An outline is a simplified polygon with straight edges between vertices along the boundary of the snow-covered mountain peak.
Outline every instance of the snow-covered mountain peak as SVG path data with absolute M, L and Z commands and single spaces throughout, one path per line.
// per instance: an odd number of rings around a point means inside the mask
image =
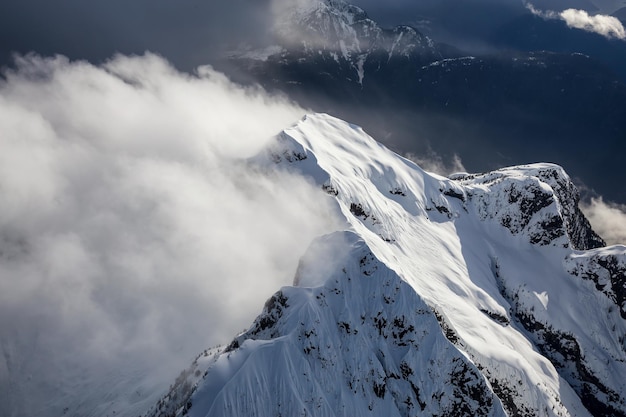
M 571 262 L 564 262 L 574 249 L 594 248 L 603 244 L 578 209 L 578 194 L 573 184 L 562 168 L 552 164 L 536 164 L 507 168 L 488 173 L 458 175 L 450 179 L 428 173 L 379 144 L 358 127 L 326 115 L 309 115 L 295 126 L 283 132 L 269 151 L 272 164 L 298 170 L 314 179 L 338 201 L 349 224 L 368 244 L 379 259 L 397 272 L 433 307 L 441 311 L 447 325 L 462 342 L 463 350 L 484 367 L 500 370 L 497 377 L 510 382 L 512 373 L 534 386 L 550 387 L 531 394 L 532 390 L 510 401 L 538 405 L 541 397 L 559 397 L 562 383 L 559 369 L 571 366 L 536 356 L 537 347 L 526 350 L 520 347 L 527 338 L 525 332 L 544 332 L 550 327 L 557 334 L 576 334 L 580 332 L 579 316 L 558 303 L 545 303 L 546 297 L 576 299 L 587 284 L 581 281 L 572 286 Z M 590 296 L 597 311 L 605 311 L 614 325 L 601 331 L 617 344 L 607 348 L 611 357 L 625 358 L 624 339 L 615 339 L 620 333 L 610 329 L 626 328 L 619 316 L 620 299 L 613 289 L 620 285 L 605 286 L 605 293 L 592 290 Z M 612 365 L 596 370 L 613 383 L 604 385 L 606 392 L 622 392 L 625 383 L 613 380 Z M 568 380 L 582 392 L 587 371 L 567 375 Z M 478 323 L 493 332 L 487 338 L 473 331 Z M 578 344 L 591 343 L 589 335 L 584 330 L 576 339 Z M 580 400 L 559 407 L 576 409 Z M 586 361 L 573 366 L 583 369 L 592 368 Z M 552 368 L 548 376 L 535 370 Z M 526 318 L 529 314 L 535 317 L 532 326 Z M 607 301 L 615 307 L 605 307 Z M 537 263 L 536 256 L 545 260 Z
M 297 163 L 299 167 L 326 187 L 349 197 L 362 195 L 364 190 L 352 187 L 355 183 L 373 189 L 366 195 L 375 194 L 384 201 L 391 200 L 409 214 L 439 212 L 431 217 L 447 221 L 469 212 L 469 206 L 473 206 L 483 220 L 495 220 L 514 234 L 525 234 L 532 243 L 571 246 L 577 249 L 588 249 L 603 246 L 604 242 L 592 229 L 578 207 L 579 195 L 572 181 L 562 168 L 553 164 L 535 164 L 506 168 L 483 174 L 458 174 L 449 179 L 425 172 L 411 161 L 400 157 L 364 133 L 361 128 L 326 115 L 308 115 L 293 128 L 285 130 L 272 150 L 274 163 Z M 316 132 L 326 132 L 322 136 Z M 363 206 L 363 202 L 354 203 Z
M 285 8 L 291 16 L 293 20 L 307 19 L 309 16 L 314 15 L 319 17 L 326 16 L 334 16 L 338 19 L 342 20 L 349 24 L 352 24 L 358 21 L 368 19 L 367 13 L 359 7 L 348 3 L 342 0 L 305 0 L 303 1 L 290 2 Z
M 367 15 L 362 9 L 340 0 L 327 0 L 323 1 L 313 1 L 297 2 L 281 10 L 280 17 L 277 21 L 275 31 L 281 41 L 288 44 L 301 44 L 306 51 L 313 52 L 320 50 L 339 52 L 346 60 L 352 55 L 360 53 L 366 48 L 369 41 L 380 37 L 381 29 Z M 361 43 L 365 44 L 363 49 Z
M 308 65 L 319 68 L 313 71 L 334 73 L 338 71 L 350 73 L 350 79 L 362 85 L 368 68 L 374 69 L 387 64 L 393 59 L 408 60 L 424 60 L 428 62 L 442 57 L 432 40 L 415 29 L 408 26 L 399 26 L 393 29 L 383 29 L 360 8 L 342 0 L 302 0 L 294 2 L 282 1 L 273 1 L 274 19 L 273 33 L 275 38 L 275 45 L 257 50 L 243 49 L 232 53 L 230 58 L 241 64 L 257 69 L 258 60 L 280 66 L 296 62 L 300 65 Z
M 574 207 L 577 195 L 565 171 L 549 163 L 519 166 L 481 174 L 459 174 L 449 178 L 431 174 L 379 144 L 359 127 L 323 114 L 315 114 L 281 133 L 273 144 L 250 162 L 271 169 L 287 169 L 309 177 L 337 203 L 345 219 L 345 229 L 316 240 L 301 260 L 292 287 L 284 287 L 270 299 L 253 325 L 207 362 L 205 377 L 198 382 L 194 393 L 163 402 L 153 415 L 178 409 L 194 415 L 411 415 L 626 416 L 626 246 L 583 250 L 585 245 L 601 243 Z

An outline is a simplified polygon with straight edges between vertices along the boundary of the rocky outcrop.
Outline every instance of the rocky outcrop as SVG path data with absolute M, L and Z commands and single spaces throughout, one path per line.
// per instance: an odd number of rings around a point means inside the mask
M 482 174 L 457 174 L 450 177 L 466 187 L 470 200 L 475 206 L 481 218 L 495 220 L 505 227 L 513 234 L 526 234 L 531 243 L 541 245 L 558 244 L 580 250 L 585 250 L 604 246 L 605 242 L 593 230 L 578 206 L 579 192 L 569 177 L 561 167 L 551 164 L 533 164 L 506 168 Z

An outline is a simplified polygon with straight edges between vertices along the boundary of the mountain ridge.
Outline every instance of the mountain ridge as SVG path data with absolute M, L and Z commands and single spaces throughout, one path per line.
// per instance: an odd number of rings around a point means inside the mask
M 314 415 L 351 415 L 341 404 L 362 414 L 378 412 L 384 406 L 406 416 L 418 411 L 427 416 L 449 411 L 453 415 L 626 415 L 624 382 L 619 377 L 626 369 L 626 322 L 622 314 L 626 246 L 604 247 L 594 234 L 561 199 L 575 191 L 561 167 L 549 164 L 536 164 L 477 175 L 459 174 L 450 179 L 427 173 L 374 141 L 358 127 L 326 115 L 309 115 L 294 128 L 286 129 L 267 150 L 251 161 L 268 169 L 295 170 L 311 178 L 330 198 L 335 199 L 346 220 L 347 230 L 314 242 L 302 261 L 294 279 L 296 287 L 284 287 L 270 299 L 250 329 L 216 352 L 202 377 L 187 385 L 186 395 L 170 393 L 150 414 L 155 416 L 178 412 L 194 415 L 270 414 L 304 412 Z M 428 381 L 434 369 L 428 367 L 430 353 L 445 372 Z M 456 376 L 470 385 L 447 383 L 454 393 L 434 388 Z M 418 334 L 427 334 L 440 340 L 437 350 L 424 347 L 432 345 Z M 411 347 L 399 356 L 389 353 L 404 343 Z M 456 409 L 444 398 L 461 397 Z M 367 341 L 378 340 L 373 348 L 360 339 L 365 333 Z M 577 250 L 591 242 L 595 249 Z M 424 300 L 407 303 L 405 296 Z M 458 375 L 452 363 L 464 370 Z M 567 225 L 578 224 L 585 232 Z M 404 358 L 409 368 L 401 370 Z M 381 358 L 376 349 L 386 352 Z
M 236 51 L 230 54 L 230 59 L 250 68 L 254 68 L 269 60 L 281 62 L 298 61 L 327 61 L 350 73 L 353 81 L 361 86 L 366 75 L 365 68 L 380 66 L 392 59 L 419 60 L 425 59 L 429 61 L 445 57 L 432 39 L 410 26 L 398 25 L 391 29 L 382 28 L 359 7 L 341 0 L 324 0 L 299 3 L 277 13 L 279 17 L 273 29 L 277 44 L 260 51 L 254 49 L 250 50 Z

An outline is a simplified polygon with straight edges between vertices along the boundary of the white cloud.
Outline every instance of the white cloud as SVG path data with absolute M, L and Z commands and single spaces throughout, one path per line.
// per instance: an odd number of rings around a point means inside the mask
M 536 9 L 531 3 L 525 3 L 526 7 L 534 14 L 545 19 L 563 20 L 569 28 L 574 28 L 596 33 L 609 38 L 626 39 L 626 31 L 619 19 L 612 16 L 599 14 L 595 15 L 589 15 L 585 10 L 571 9 L 567 9 L 559 13 L 552 11 L 544 11 Z
M 626 244 L 626 205 L 622 205 L 609 202 L 605 202 L 602 198 L 593 198 L 588 202 L 580 204 L 581 209 L 590 222 L 592 227 L 609 245 L 616 244 Z
M 525 7 L 533 14 L 539 17 L 541 17 L 545 19 L 558 19 L 558 15 L 556 12 L 552 11 L 545 11 L 537 9 L 534 5 L 528 2 L 524 2 Z
M 580 29 L 591 32 L 595 32 L 608 38 L 626 39 L 626 32 L 621 22 L 613 16 L 601 15 L 600 14 L 591 16 L 585 10 L 568 9 L 563 11 L 559 14 L 569 27 Z
M 0 415 L 59 415 L 69 405 L 69 415 L 106 415 L 113 412 L 138 413 L 154 387 L 165 388 L 196 354 L 210 345 L 225 343 L 259 313 L 266 298 L 282 285 L 290 284 L 299 258 L 314 237 L 333 229 L 333 208 L 320 203 L 319 190 L 303 179 L 285 174 L 271 178 L 254 172 L 241 160 L 255 154 L 272 136 L 301 117 L 304 111 L 283 99 L 270 96 L 259 89 L 240 88 L 209 67 L 200 68 L 196 76 L 179 73 L 160 57 L 150 54 L 140 57 L 119 56 L 100 67 L 59 57 L 48 59 L 32 56 L 18 58 L 18 68 L 0 82 L 0 318 Z M 121 398 L 109 397 L 110 392 L 124 392 Z
M 419 166 L 426 171 L 435 173 L 443 176 L 447 176 L 454 173 L 463 172 L 468 172 L 464 166 L 460 157 L 455 153 L 450 160 L 446 160 L 440 155 L 431 149 L 427 153 L 418 155 L 410 153 L 404 156 L 414 162 Z

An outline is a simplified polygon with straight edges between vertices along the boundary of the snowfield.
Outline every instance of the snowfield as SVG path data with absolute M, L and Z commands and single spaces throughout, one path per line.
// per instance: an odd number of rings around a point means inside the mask
M 376 415 L 557 416 L 626 415 L 626 246 L 605 247 L 578 208 L 578 193 L 563 168 L 549 164 L 518 166 L 481 174 L 457 174 L 448 179 L 425 171 L 376 142 L 358 127 L 324 114 L 314 114 L 282 132 L 270 146 L 250 161 L 266 170 L 288 170 L 312 178 L 336 204 L 345 218 L 344 229 L 316 239 L 303 257 L 291 287 L 281 288 L 268 302 L 252 326 L 226 346 L 202 357 L 202 367 L 197 362 L 181 376 L 179 383 L 152 410 L 149 415 L 232 416 L 308 415 L 333 416 Z

